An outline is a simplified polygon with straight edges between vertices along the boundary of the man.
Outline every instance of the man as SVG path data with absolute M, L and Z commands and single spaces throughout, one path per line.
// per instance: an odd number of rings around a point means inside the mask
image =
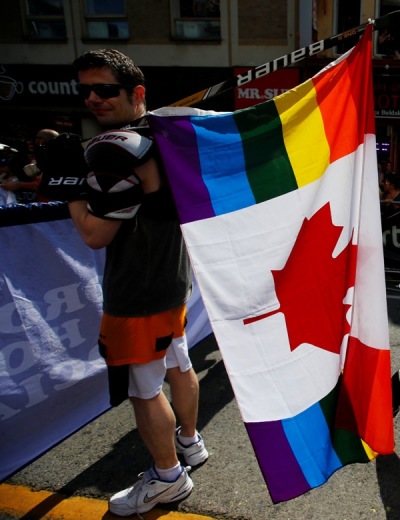
M 25 165 L 23 169 L 25 174 L 32 179 L 31 184 L 30 184 L 37 193 L 36 202 L 48 202 L 49 200 L 40 192 L 39 187 L 41 180 L 41 172 L 37 164 L 38 160 L 40 163 L 40 156 L 46 145 L 50 140 L 56 139 L 59 135 L 59 133 L 53 129 L 43 128 L 37 132 L 35 139 L 34 147 L 35 153 L 35 161 Z
M 79 90 L 87 106 L 104 129 L 120 129 L 106 131 L 88 142 L 85 154 L 89 169 L 86 200 L 69 200 L 69 209 L 76 228 L 87 245 L 94 249 L 106 247 L 106 259 L 103 286 L 104 302 L 99 345 L 108 367 L 111 405 L 117 405 L 128 396 L 132 403 L 139 432 L 154 461 L 154 467 L 142 474 L 139 482 L 110 498 L 109 511 L 120 516 L 145 513 L 159 503 L 173 502 L 188 497 L 194 485 L 187 471 L 178 461 L 177 453 L 191 466 L 203 464 L 209 456 L 203 441 L 196 429 L 199 385 L 189 358 L 184 330 L 186 310 L 185 305 L 191 290 L 191 269 L 170 194 L 153 141 L 139 127 L 134 131 L 122 127 L 142 120 L 146 112 L 144 77 L 141 71 L 128 57 L 116 50 L 104 49 L 86 53 L 74 61 L 79 81 Z M 162 390 L 165 374 L 171 386 L 172 409 Z M 174 410 L 180 425 L 177 429 Z

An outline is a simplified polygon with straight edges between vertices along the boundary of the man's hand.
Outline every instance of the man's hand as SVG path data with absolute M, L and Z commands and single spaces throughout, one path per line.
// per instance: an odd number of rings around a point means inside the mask
M 60 134 L 57 138 L 53 139 L 38 147 L 36 151 L 36 157 L 37 165 L 41 172 L 42 176 L 38 192 L 49 200 L 66 201 L 78 200 L 86 198 L 86 179 L 88 171 L 84 156 L 84 150 L 82 146 L 82 138 L 75 134 Z

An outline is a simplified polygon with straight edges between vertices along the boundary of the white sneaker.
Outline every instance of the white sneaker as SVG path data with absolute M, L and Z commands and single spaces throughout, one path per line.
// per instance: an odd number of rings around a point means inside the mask
M 159 503 L 169 503 L 184 499 L 191 493 L 193 486 L 193 482 L 188 474 L 189 468 L 182 467 L 182 470 L 178 478 L 172 482 L 164 481 L 160 479 L 155 469 L 152 468 L 143 473 L 139 474 L 140 480 L 131 487 L 117 493 L 109 499 L 109 511 L 118 516 L 129 516 L 135 514 L 145 513 L 149 511 Z
M 186 463 L 193 467 L 197 466 L 206 462 L 209 456 L 207 449 L 205 447 L 203 439 L 201 435 L 196 431 L 198 437 L 198 441 L 187 446 L 181 443 L 178 437 L 180 431 L 180 427 L 176 429 L 175 440 L 176 451 L 178 455 L 182 455 Z

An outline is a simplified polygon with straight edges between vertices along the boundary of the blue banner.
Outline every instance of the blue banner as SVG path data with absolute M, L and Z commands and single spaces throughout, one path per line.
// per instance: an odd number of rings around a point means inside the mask
M 107 376 L 104 360 L 99 356 L 97 344 L 102 302 L 101 280 L 104 262 L 104 250 L 94 251 L 84 245 L 63 205 L 53 207 L 47 205 L 0 207 L 1 266 L 0 285 L 0 481 L 4 479 L 101 414 L 109 408 Z M 191 347 L 212 332 L 196 285 L 188 306 L 188 340 Z

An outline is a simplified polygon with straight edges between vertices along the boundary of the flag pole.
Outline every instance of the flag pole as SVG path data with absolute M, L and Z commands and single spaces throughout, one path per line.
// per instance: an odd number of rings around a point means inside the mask
M 372 20 L 341 33 L 319 41 L 251 69 L 234 77 L 191 95 L 176 102 L 170 105 L 172 107 L 185 107 L 192 106 L 206 100 L 265 76 L 275 71 L 295 64 L 307 58 L 315 55 L 357 36 L 362 35 L 368 25 L 372 24 L 374 30 L 379 30 L 393 28 L 398 28 L 400 25 L 400 9 L 379 18 Z

